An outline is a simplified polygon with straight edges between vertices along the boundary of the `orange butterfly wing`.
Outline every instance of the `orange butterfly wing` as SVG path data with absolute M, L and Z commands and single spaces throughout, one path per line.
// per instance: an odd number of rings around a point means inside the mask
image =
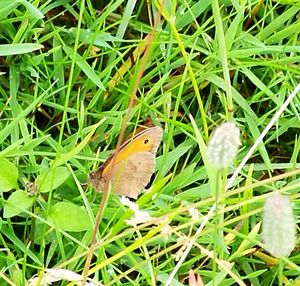
M 112 160 L 114 154 L 108 158 L 108 160 L 96 171 L 90 174 L 89 177 L 96 190 L 103 189 L 106 181 L 110 178 L 113 188 L 117 194 L 127 196 L 135 199 L 141 191 L 149 182 L 155 168 L 155 155 L 162 138 L 162 129 L 159 127 L 153 127 L 143 131 L 138 134 L 131 140 L 126 141 L 120 148 L 120 150 L 116 156 L 115 160 Z

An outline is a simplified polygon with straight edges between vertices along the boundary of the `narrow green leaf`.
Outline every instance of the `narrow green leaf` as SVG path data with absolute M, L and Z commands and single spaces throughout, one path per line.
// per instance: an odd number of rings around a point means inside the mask
M 242 31 L 242 27 L 241 23 L 243 22 L 244 13 L 244 9 L 239 9 L 237 13 L 225 34 L 225 43 L 227 51 L 230 51 L 234 43 L 236 38 L 238 38 L 240 35 Z
M 3 128 L 0 130 L 0 143 L 1 143 L 11 134 L 13 129 L 18 125 L 21 120 L 22 119 L 26 117 L 31 111 L 35 109 L 38 104 L 44 99 L 44 96 L 49 94 L 52 87 L 55 83 L 54 83 L 50 85 L 44 93 L 31 102 L 31 104 L 25 109 L 21 112 L 8 124 Z
M 230 258 L 230 261 L 232 261 L 238 258 L 239 257 L 243 256 L 243 252 L 246 250 L 248 250 L 256 244 L 254 242 L 256 237 L 257 237 L 261 227 L 261 222 L 259 222 L 255 225 L 254 225 L 250 233 L 246 236 L 247 238 L 248 239 L 244 239 L 240 244 L 238 248 L 233 254 Z
M 91 129 L 91 130 L 85 138 L 74 148 L 69 152 L 67 153 L 61 154 L 59 158 L 55 161 L 54 162 L 52 167 L 57 167 L 65 163 L 71 159 L 83 149 L 89 141 L 96 130 L 106 119 L 107 118 L 104 118 L 101 120 L 96 124 L 90 127 Z
M 290 19 L 292 18 L 299 12 L 300 8 L 300 7 L 294 6 L 292 6 L 292 7 L 288 9 L 283 13 L 277 17 L 267 25 L 266 26 L 266 27 L 260 30 L 257 36 L 260 40 L 267 40 L 268 37 L 274 33 L 281 30 L 282 28 L 286 26 L 286 22 L 291 20 Z
M 193 126 L 197 141 L 199 148 L 205 167 L 206 167 L 209 180 L 209 182 L 211 189 L 211 194 L 213 195 L 217 189 L 217 181 L 221 181 L 218 178 L 218 173 L 217 169 L 210 164 L 207 155 L 207 147 L 200 132 L 196 123 L 193 117 L 190 115 L 189 117 Z
M 28 10 L 30 12 L 31 16 L 37 19 L 41 19 L 45 17 L 44 16 L 42 12 L 32 4 L 29 1 L 25 0 L 19 0 Z
M 177 11 L 175 19 L 176 19 L 176 28 L 179 30 L 188 25 L 190 25 L 191 22 L 196 21 L 198 20 L 195 20 L 209 8 L 210 9 L 211 4 L 211 0 L 207 0 L 205 1 L 197 1 L 193 2 L 196 3 L 188 9 L 187 10 L 182 16 L 181 12 L 183 12 L 181 10 Z
M 18 174 L 18 170 L 15 165 L 6 159 L 4 158 L 0 158 L 0 170 L 2 170 L 0 173 L 0 192 L 3 192 L 8 191 L 15 188 L 18 188 L 18 182 L 17 184 Z
M 3 225 L 1 229 L 2 236 L 3 234 L 12 246 L 13 244 L 16 248 L 21 253 L 28 255 L 29 258 L 40 267 L 44 266 L 43 265 L 43 262 L 39 259 L 33 251 L 29 248 L 27 242 L 25 245 L 25 241 L 23 241 L 18 237 L 16 235 L 13 228 L 7 224 L 3 224 Z M 2 251 L 1 254 L 6 253 Z
M 8 18 L 6 17 L 13 12 L 20 4 L 18 1 L 14 1 L 8 0 L 10 1 L 4 1 L 2 0 L 0 3 L 0 19 Z
M 105 90 L 105 88 L 101 81 L 99 77 L 89 64 L 77 53 L 75 55 L 75 62 L 80 68 L 94 84 L 98 86 L 100 89 Z M 71 58 L 73 57 L 74 53 L 73 49 L 69 48 L 71 47 L 63 46 L 63 48 L 67 55 Z
M 76 232 L 81 231 L 91 230 L 92 226 L 91 222 L 85 209 L 79 206 L 69 202 L 60 202 L 51 207 L 48 219 L 51 223 L 53 223 L 60 229 L 66 231 L 72 231 Z
M 254 117 L 257 122 L 258 120 L 258 119 L 256 115 L 253 111 L 249 105 L 249 104 L 245 99 L 236 89 L 232 88 L 232 90 L 233 98 L 237 105 L 239 106 L 249 114 L 250 114 L 253 119 Z M 209 76 L 208 75 L 207 79 L 212 82 L 216 85 L 221 89 L 223 90 L 225 85 L 224 80 L 217 76 L 213 75 Z
M 185 184 L 189 184 L 190 180 L 190 178 L 192 175 L 196 166 L 196 164 L 195 163 L 188 166 L 184 169 L 177 175 L 174 176 L 172 180 L 165 189 L 164 192 L 164 193 L 168 194 L 172 194 L 170 193 L 173 192 L 178 189 L 181 189 Z
M 191 141 L 187 140 L 179 146 L 174 150 L 168 153 L 166 158 L 164 159 L 162 156 L 157 158 L 156 161 L 156 169 L 158 169 L 160 173 L 161 176 L 165 176 L 170 170 L 173 165 L 187 152 L 192 148 L 192 146 Z M 163 166 L 162 164 L 163 162 Z
M 39 44 L 26 43 L 22 44 L 6 44 L 0 45 L 0 56 L 16 55 L 21 54 L 29 53 L 36 50 L 41 49 L 44 47 L 43 45 Z
M 290 39 L 291 36 L 294 35 L 295 31 L 298 31 L 300 27 L 300 23 L 298 21 L 297 23 L 290 25 L 287 26 L 281 29 L 277 32 L 271 36 L 266 39 L 265 42 L 266 44 L 270 44 L 284 41 L 284 39 Z
M 261 79 L 253 73 L 250 69 L 246 68 L 243 68 L 241 69 L 250 81 L 267 96 L 269 96 L 271 100 L 275 102 L 278 106 L 282 106 L 282 102 L 280 102 L 280 100 L 277 95 L 272 92 L 269 87 L 265 85 Z
M 19 215 L 21 213 L 25 210 L 31 207 L 34 201 L 34 197 L 29 197 L 26 192 L 25 192 L 21 190 L 17 190 L 11 194 L 6 203 L 4 206 L 4 218 L 8 218 Z
M 79 34 L 79 40 L 83 43 L 107 48 L 111 48 L 111 46 L 106 42 L 108 41 L 113 42 L 117 40 L 117 38 L 112 36 L 108 33 L 101 33 L 97 31 L 93 31 L 88 29 L 80 29 Z M 71 36 L 75 39 L 77 31 L 77 28 L 70 28 L 68 31 Z
M 11 157 L 28 155 L 32 153 L 34 149 L 35 148 L 48 138 L 50 136 L 45 136 L 34 139 L 31 139 L 30 136 L 26 136 L 28 137 L 24 137 L 21 139 L 17 140 L 10 145 L 2 151 L 0 151 L 0 157 Z
M 204 199 L 209 198 L 211 195 L 210 185 L 208 183 L 196 187 L 187 189 L 188 190 L 183 191 L 176 195 L 176 199 L 182 200 L 189 201 Z
M 260 130 L 259 130 L 257 125 L 257 121 L 250 116 L 247 112 L 244 112 L 245 118 L 248 126 L 250 130 L 252 136 L 254 140 L 260 136 Z M 262 157 L 269 171 L 270 169 L 271 171 L 272 167 L 271 161 L 269 157 L 268 152 L 264 144 L 261 142 L 258 147 L 259 152 Z

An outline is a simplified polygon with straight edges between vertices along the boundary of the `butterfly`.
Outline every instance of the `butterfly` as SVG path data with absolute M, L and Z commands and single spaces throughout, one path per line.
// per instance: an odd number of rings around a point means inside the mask
M 162 139 L 163 131 L 161 127 L 156 126 L 143 130 L 131 139 L 122 144 L 117 154 L 112 154 L 99 169 L 89 174 L 89 179 L 96 190 L 104 189 L 105 184 L 110 179 L 114 192 L 119 195 L 123 195 L 132 198 L 137 198 L 137 197 L 145 186 L 149 183 L 151 176 L 155 170 L 155 156 Z

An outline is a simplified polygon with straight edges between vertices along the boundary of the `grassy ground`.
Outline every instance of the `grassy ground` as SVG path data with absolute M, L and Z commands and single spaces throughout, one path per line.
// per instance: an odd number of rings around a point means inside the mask
M 298 84 L 300 73 L 299 17 L 300 5 L 295 1 L 165 1 L 161 10 L 158 1 L 28 1 L 1 1 L 0 5 L 0 120 L 0 184 L 2 216 L 0 230 L 0 285 L 25 285 L 27 280 L 44 269 L 68 269 L 80 275 L 83 271 L 101 197 L 87 182 L 87 175 L 103 162 L 115 148 L 123 123 L 127 135 L 136 127 L 146 123 L 163 127 L 163 139 L 157 154 L 157 169 L 150 192 L 142 194 L 137 201 L 140 209 L 148 212 L 152 219 L 134 227 L 127 223 L 134 213 L 114 194 L 109 195 L 97 234 L 98 242 L 95 248 L 89 276 L 105 285 L 166 285 L 189 285 L 189 271 L 193 270 L 206 285 L 299 285 L 300 259 L 297 245 L 288 258 L 277 260 L 264 250 L 261 235 L 262 209 L 265 198 L 276 189 L 289 194 L 296 219 L 299 214 L 299 171 L 292 171 L 298 167 L 300 144 L 299 94 L 285 107 L 288 96 Z M 231 167 L 220 172 L 208 165 L 206 159 L 206 148 L 211 132 L 224 121 L 235 121 L 241 132 L 242 145 Z M 282 105 L 284 110 L 239 172 L 228 184 L 230 178 Z M 223 186 L 218 206 L 213 213 L 217 186 Z M 130 98 L 135 98 L 133 106 L 128 109 Z M 153 40 L 149 35 L 155 27 Z M 64 278 L 63 272 L 58 272 L 59 278 Z

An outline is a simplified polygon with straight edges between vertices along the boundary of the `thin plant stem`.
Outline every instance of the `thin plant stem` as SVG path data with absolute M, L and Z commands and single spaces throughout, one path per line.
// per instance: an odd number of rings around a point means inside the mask
M 142 59 L 141 66 L 138 72 L 136 81 L 135 81 L 126 113 L 123 122 L 119 138 L 117 143 L 116 150 L 112 159 L 112 165 L 114 164 L 124 137 L 125 130 L 129 119 L 130 112 L 133 106 L 135 100 L 134 99 L 146 65 L 147 61 L 149 57 L 151 48 L 151 44 L 153 41 L 155 34 L 156 28 L 160 19 L 161 14 L 161 10 L 158 10 L 154 25 L 150 33 L 148 41 L 146 44 L 147 46 L 145 50 L 145 53 Z M 108 193 L 110 178 L 112 173 L 110 172 L 104 186 L 103 194 L 97 214 L 96 218 L 95 225 L 91 240 L 90 247 L 87 257 L 82 275 L 83 277 L 82 282 L 82 286 L 85 286 L 92 257 L 94 248 L 94 245 L 96 241 L 96 236 L 101 220 L 102 214 L 108 197 L 109 191 Z M 163 2 L 161 5 L 163 6 Z
M 284 261 L 281 259 L 279 259 L 278 270 L 278 285 L 281 286 L 283 285 L 282 281 L 283 275 Z

